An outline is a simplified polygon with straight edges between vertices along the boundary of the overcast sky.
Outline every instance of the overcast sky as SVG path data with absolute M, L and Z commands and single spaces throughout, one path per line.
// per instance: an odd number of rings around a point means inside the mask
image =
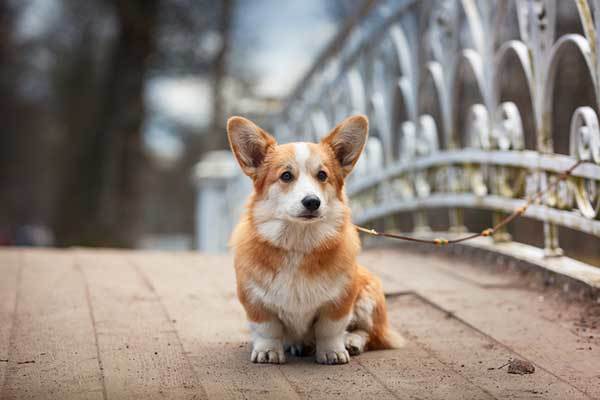
M 323 0 L 294 0 L 290 1 L 272 0 L 253 0 L 251 1 L 241 1 L 235 17 L 236 23 L 234 31 L 234 52 L 245 51 L 238 46 L 252 46 L 251 56 L 247 58 L 248 66 L 258 73 L 257 93 L 262 96 L 285 97 L 307 70 L 320 50 L 329 42 L 337 30 L 336 24 L 326 12 Z

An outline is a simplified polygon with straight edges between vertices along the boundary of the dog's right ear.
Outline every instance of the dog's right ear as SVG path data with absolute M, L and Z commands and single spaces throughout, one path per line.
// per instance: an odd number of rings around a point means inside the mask
M 242 117 L 235 116 L 230 118 L 227 123 L 227 129 L 228 137 L 231 149 L 242 169 L 245 174 L 251 177 L 255 176 L 257 168 L 262 164 L 266 155 L 270 148 L 277 144 L 274 138 L 251 121 Z

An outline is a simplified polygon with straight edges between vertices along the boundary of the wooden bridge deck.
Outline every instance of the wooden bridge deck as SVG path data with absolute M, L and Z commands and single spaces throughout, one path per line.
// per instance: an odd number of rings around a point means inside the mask
M 352 358 L 350 364 L 342 366 L 320 366 L 311 359 L 291 358 L 286 366 L 256 365 L 249 362 L 249 337 L 242 310 L 235 297 L 231 257 L 199 254 L 77 250 L 60 251 L 0 249 L 0 399 L 138 399 L 168 398 L 211 399 L 250 398 L 271 399 L 300 398 L 373 399 L 600 398 L 600 312 L 597 305 L 569 301 L 550 290 L 533 289 L 517 273 L 497 274 L 455 260 L 407 253 L 391 249 L 368 250 L 362 257 L 364 263 L 379 273 L 389 294 L 388 305 L 393 323 L 409 340 L 405 349 L 371 352 Z M 498 369 L 510 358 L 527 359 L 536 365 L 535 373 L 528 375 L 509 375 L 506 368 Z

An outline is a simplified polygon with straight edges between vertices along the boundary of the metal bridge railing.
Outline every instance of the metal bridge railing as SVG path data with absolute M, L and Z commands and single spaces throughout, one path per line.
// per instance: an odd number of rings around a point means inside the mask
M 544 222 L 545 255 L 561 255 L 557 225 L 599 236 L 600 131 L 597 112 L 600 98 L 600 52 L 597 37 L 600 26 L 600 0 L 517 0 L 513 1 L 465 0 L 405 1 L 374 2 L 368 13 L 336 39 L 290 97 L 281 113 L 272 119 L 272 129 L 280 141 L 317 140 L 348 114 L 361 113 L 368 115 L 371 122 L 370 136 L 366 150 L 348 184 L 355 223 L 364 224 L 400 212 L 412 211 L 416 227 L 427 228 L 426 209 L 449 208 L 451 230 L 462 230 L 462 209 L 487 209 L 498 215 L 516 209 L 523 198 L 536 192 L 558 179 L 558 174 L 580 159 L 594 161 L 580 167 L 553 191 L 527 210 L 526 217 Z

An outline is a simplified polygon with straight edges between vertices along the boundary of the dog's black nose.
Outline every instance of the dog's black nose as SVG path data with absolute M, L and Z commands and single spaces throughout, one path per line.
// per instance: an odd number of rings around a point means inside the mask
M 313 195 L 309 195 L 305 197 L 301 201 L 305 208 L 309 210 L 309 211 L 313 211 L 317 210 L 320 206 L 321 203 L 319 198 L 317 196 Z

